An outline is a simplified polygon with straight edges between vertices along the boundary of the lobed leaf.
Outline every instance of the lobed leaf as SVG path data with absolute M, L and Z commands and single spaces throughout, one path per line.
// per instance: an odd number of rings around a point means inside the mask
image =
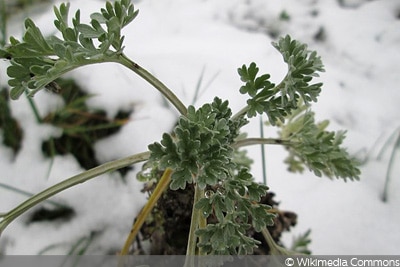
M 169 167 L 179 171 L 184 169 L 189 171 L 172 178 L 179 178 L 179 182 L 173 184 L 182 188 L 182 181 L 192 182 L 194 180 L 202 189 L 207 185 L 214 185 L 219 181 L 224 179 L 228 176 L 229 170 L 235 165 L 232 161 L 233 149 L 230 147 L 234 139 L 238 134 L 239 123 L 230 120 L 232 113 L 228 106 L 228 102 L 215 97 L 211 104 L 205 104 L 197 110 L 192 106 L 188 107 L 187 116 L 180 118 L 173 134 L 174 138 L 169 134 L 164 134 L 161 143 L 156 143 L 148 147 L 152 153 L 151 160 L 155 161 L 159 161 L 162 166 Z M 186 178 L 181 176 L 186 174 Z
M 104 34 L 104 32 L 102 31 L 97 30 L 90 26 L 86 24 L 80 24 L 76 26 L 76 29 L 80 32 L 83 37 L 89 39 L 98 38 Z
M 55 35 L 45 38 L 33 21 L 29 18 L 25 20 L 25 32 L 21 42 L 13 37 L 10 38 L 10 45 L 1 50 L 0 57 L 10 60 L 11 65 L 9 85 L 11 86 L 11 94 L 12 98 L 17 98 L 26 90 L 32 95 L 54 80 L 67 72 L 84 65 L 110 61 L 115 62 L 122 51 L 122 46 L 124 38 L 121 35 L 122 28 L 128 24 L 137 13 L 130 1 L 115 1 L 114 6 L 109 1 L 106 5 L 105 13 L 96 13 L 92 14 L 91 26 L 80 22 L 80 11 L 78 10 L 73 18 L 71 27 L 68 23 L 69 4 L 61 4 L 58 8 L 54 6 L 55 19 L 54 24 L 57 30 L 61 33 L 62 40 Z M 104 23 L 108 25 L 107 29 L 103 29 L 101 25 L 99 25 Z M 21 74 L 16 74 L 15 69 L 21 69 Z
M 310 102 L 316 102 L 321 90 L 322 83 L 309 84 L 313 78 L 319 76 L 318 73 L 324 71 L 321 59 L 317 56 L 316 52 L 309 52 L 306 45 L 290 38 L 290 36 L 287 36 L 272 44 L 283 56 L 284 62 L 288 64 L 288 71 L 284 79 L 277 85 L 269 81 L 270 75 L 268 74 L 257 76 L 259 70 L 255 63 L 251 63 L 248 68 L 245 64 L 237 70 L 241 79 L 245 84 L 240 89 L 241 94 L 247 94 L 251 97 L 247 102 L 248 106 L 247 113 L 247 117 L 253 117 L 259 114 L 267 114 L 269 121 L 272 125 L 276 125 L 280 121 L 284 122 L 285 117 L 293 112 L 297 108 L 297 104 L 300 98 L 307 104 Z
M 289 155 L 286 160 L 289 165 L 289 170 L 301 172 L 306 168 L 310 169 L 315 175 L 320 176 L 324 175 L 331 178 L 334 177 L 353 180 L 358 180 L 360 172 L 354 159 L 341 146 L 345 136 L 345 132 L 330 132 L 325 130 L 327 123 L 325 122 L 319 124 L 315 123 L 314 114 L 313 112 L 304 111 L 294 117 L 289 117 L 288 123 L 280 126 L 281 128 L 280 136 L 284 139 L 289 138 L 294 144 L 288 147 Z

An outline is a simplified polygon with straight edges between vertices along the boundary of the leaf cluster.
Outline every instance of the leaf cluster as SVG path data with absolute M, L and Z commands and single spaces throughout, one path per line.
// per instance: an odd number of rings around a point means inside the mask
M 171 168 L 175 171 L 172 176 L 171 189 L 185 188 L 187 183 L 196 182 L 202 189 L 207 185 L 213 185 L 231 175 L 231 171 L 236 166 L 232 160 L 234 152 L 231 146 L 234 140 L 239 134 L 239 128 L 248 122 L 244 119 L 236 120 L 230 120 L 232 113 L 228 105 L 228 101 L 223 101 L 216 97 L 211 104 L 205 104 L 197 110 L 190 105 L 186 116 L 181 116 L 175 129 L 172 134 L 164 133 L 161 143 L 156 143 L 149 145 L 149 150 L 152 152 L 150 160 L 159 162 L 159 168 Z
M 25 32 L 21 42 L 14 37 L 10 37 L 10 45 L 0 50 L 0 57 L 10 60 L 11 65 L 7 68 L 7 73 L 10 78 L 9 83 L 11 87 L 10 98 L 17 99 L 26 89 L 32 95 L 65 73 L 80 66 L 102 62 L 113 61 L 122 53 L 124 38 L 121 34 L 121 30 L 139 14 L 129 0 L 115 1 L 114 6 L 110 2 L 106 2 L 106 8 L 97 13 L 92 14 L 90 25 L 81 23 L 79 9 L 75 14 L 70 26 L 68 22 L 69 4 L 61 4 L 59 8 L 54 7 L 54 12 L 56 16 L 54 23 L 62 38 L 55 35 L 46 38 L 31 19 L 25 19 Z
M 318 76 L 318 72 L 324 71 L 323 65 L 319 56 L 314 52 L 307 50 L 307 45 L 303 44 L 296 40 L 292 40 L 288 35 L 272 45 L 282 54 L 284 61 L 288 66 L 288 72 L 280 84 L 276 85 L 270 81 L 270 74 L 265 74 L 258 76 L 259 69 L 254 62 L 248 66 L 244 65 L 237 70 L 244 84 L 240 89 L 241 94 L 247 94 L 251 97 L 247 102 L 248 106 L 247 113 L 247 117 L 253 117 L 259 114 L 266 113 L 272 125 L 276 125 L 277 121 L 284 121 L 285 117 L 291 114 L 291 112 L 297 108 L 297 104 L 300 98 L 306 103 L 312 102 L 316 102 L 321 89 L 322 83 L 309 84 L 313 78 Z
M 319 177 L 323 174 L 330 178 L 334 177 L 346 179 L 358 179 L 360 172 L 355 161 L 341 145 L 345 137 L 345 132 L 341 131 L 335 132 L 325 130 L 328 125 L 327 120 L 317 124 L 314 117 L 314 113 L 306 110 L 304 106 L 298 112 L 289 118 L 286 124 L 281 126 L 280 136 L 291 141 L 292 145 L 287 147 L 289 154 L 286 160 L 289 166 L 289 171 L 302 172 L 305 166 L 312 171 Z
M 150 161 L 157 162 L 159 168 L 172 168 L 174 172 L 171 178 L 170 189 L 175 190 L 180 188 L 184 189 L 187 183 L 195 183 L 199 188 L 206 189 L 205 196 L 194 205 L 206 217 L 211 215 L 216 219 L 216 223 L 210 224 L 196 232 L 202 241 L 198 244 L 206 254 L 243 254 L 248 253 L 259 243 L 246 235 L 246 231 L 252 226 L 258 231 L 271 224 L 273 215 L 268 212 L 270 206 L 259 204 L 260 198 L 266 194 L 267 186 L 255 183 L 253 177 L 241 163 L 237 164 L 234 159 L 235 152 L 232 145 L 239 134 L 239 129 L 248 122 L 243 118 L 236 120 L 231 119 L 232 113 L 228 106 L 228 101 L 223 101 L 216 97 L 211 104 L 206 104 L 196 110 L 193 106 L 189 106 L 187 115 L 180 118 L 173 134 L 164 134 L 161 143 L 156 142 L 148 147 L 151 152 Z
M 206 196 L 198 201 L 194 206 L 201 211 L 206 218 L 211 216 L 217 219 L 216 224 L 209 224 L 204 228 L 196 230 L 196 234 L 201 238 L 198 246 L 202 249 L 204 253 L 215 255 L 236 255 L 251 254 L 253 250 L 260 242 L 247 236 L 247 232 L 252 225 L 256 231 L 260 231 L 267 226 L 273 224 L 274 215 L 269 212 L 270 206 L 259 203 L 261 197 L 265 195 L 268 188 L 264 185 L 255 183 L 252 176 L 247 169 L 241 169 L 233 178 L 222 181 L 216 190 L 210 190 L 206 191 Z

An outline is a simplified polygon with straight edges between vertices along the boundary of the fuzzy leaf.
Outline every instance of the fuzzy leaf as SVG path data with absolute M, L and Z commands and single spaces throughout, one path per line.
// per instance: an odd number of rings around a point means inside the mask
M 272 125 L 276 125 L 278 121 L 284 122 L 285 117 L 297 108 L 297 104 L 300 98 L 307 104 L 310 102 L 316 102 L 321 90 L 322 83 L 309 84 L 313 78 L 319 76 L 318 73 L 324 71 L 321 59 L 317 56 L 316 52 L 309 52 L 306 45 L 290 38 L 290 36 L 287 36 L 272 44 L 283 56 L 284 62 L 288 64 L 288 72 L 282 82 L 276 86 L 269 80 L 270 76 L 267 74 L 257 76 L 259 70 L 255 63 L 251 63 L 248 68 L 245 64 L 238 70 L 241 80 L 246 83 L 240 89 L 241 94 L 248 94 L 251 98 L 247 101 L 248 106 L 247 117 L 253 117 L 259 114 L 267 114 L 269 121 Z
M 99 38 L 103 33 L 96 30 L 90 26 L 86 24 L 81 24 L 76 27 L 79 32 L 86 38 L 90 39 L 95 38 Z
M 195 204 L 195 208 L 201 210 L 204 217 L 206 217 L 206 218 L 211 214 L 212 210 L 212 205 L 210 199 L 206 198 L 202 198 Z
M 12 37 L 10 39 L 10 45 L 1 50 L 0 57 L 8 59 L 12 59 L 9 73 L 11 74 L 9 84 L 11 87 L 11 94 L 13 98 L 19 97 L 24 90 L 28 90 L 31 96 L 48 84 L 65 73 L 84 65 L 93 64 L 104 62 L 113 62 L 117 61 L 117 56 L 121 53 L 123 40 L 121 33 L 122 28 L 130 22 L 132 17 L 136 14 L 133 4 L 129 1 L 115 1 L 114 6 L 108 2 L 106 8 L 107 17 L 99 13 L 92 14 L 92 26 L 80 23 L 80 14 L 79 10 L 75 13 L 75 17 L 72 20 L 72 26 L 68 25 L 69 4 L 61 4 L 58 8 L 54 6 L 54 11 L 56 18 L 54 24 L 57 30 L 61 33 L 62 39 L 55 35 L 45 38 L 33 21 L 29 18 L 25 20 L 25 31 L 22 42 Z M 105 23 L 112 26 L 105 30 L 100 26 L 100 23 Z M 14 71 L 18 68 L 20 70 L 19 74 Z M 28 77 L 27 72 L 32 70 Z M 115 7 L 119 12 L 114 12 Z M 124 22 L 119 22 L 120 17 Z M 62 65 L 57 63 L 62 61 Z
M 292 141 L 294 145 L 287 147 L 289 155 L 286 161 L 289 165 L 289 170 L 302 172 L 305 167 L 313 171 L 315 175 L 320 176 L 324 175 L 330 178 L 334 177 L 353 180 L 358 180 L 360 172 L 354 159 L 349 155 L 345 149 L 341 147 L 345 134 L 344 132 L 330 132 L 325 130 L 327 123 L 319 124 L 315 123 L 314 112 L 304 111 L 298 114 L 294 117 L 288 117 L 288 123 L 280 126 L 281 130 L 280 135 L 282 139 L 288 139 Z
M 192 178 L 190 173 L 188 170 L 184 169 L 182 170 L 178 170 L 174 172 L 171 178 L 171 182 L 170 186 L 171 190 L 185 189 L 187 183 L 191 183 L 192 182 Z

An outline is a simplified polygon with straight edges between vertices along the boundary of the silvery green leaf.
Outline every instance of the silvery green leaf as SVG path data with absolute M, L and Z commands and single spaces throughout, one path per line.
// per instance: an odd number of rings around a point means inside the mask
M 91 14 L 90 18 L 95 21 L 96 21 L 101 24 L 105 23 L 108 20 L 100 13 L 96 12 L 96 13 Z
M 80 24 L 75 28 L 86 38 L 99 38 L 103 33 L 96 30 L 90 26 L 86 24 Z

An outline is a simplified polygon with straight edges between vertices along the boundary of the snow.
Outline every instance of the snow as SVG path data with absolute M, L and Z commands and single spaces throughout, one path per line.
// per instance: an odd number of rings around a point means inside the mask
M 310 250 L 315 254 L 398 254 L 400 242 L 400 215 L 398 209 L 400 184 L 398 163 L 393 173 L 387 203 L 381 200 L 390 152 L 394 143 L 379 160 L 378 153 L 390 136 L 400 125 L 399 109 L 400 55 L 400 4 L 399 0 L 373 1 L 293 0 L 275 1 L 253 0 L 186 1 L 180 0 L 148 1 L 137 1 L 136 7 L 140 9 L 139 16 L 125 30 L 125 53 L 154 74 L 169 87 L 187 104 L 191 104 L 199 77 L 204 69 L 203 85 L 215 77 L 196 101 L 196 106 L 212 100 L 215 95 L 229 100 L 235 112 L 244 105 L 245 98 L 237 93 L 241 83 L 235 70 L 242 65 L 257 61 L 262 73 L 269 73 L 276 82 L 285 75 L 285 66 L 277 52 L 270 44 L 273 40 L 267 33 L 289 34 L 307 44 L 321 55 L 326 69 L 319 79 L 325 84 L 318 102 L 312 106 L 319 119 L 331 119 L 330 130 L 347 129 L 346 145 L 351 153 L 368 156 L 359 182 L 346 182 L 315 177 L 312 173 L 296 174 L 287 173 L 283 160 L 286 152 L 280 147 L 266 147 L 268 186 L 276 193 L 282 209 L 294 211 L 298 214 L 298 225 L 283 238 L 289 246 L 293 237 L 312 229 Z M 123 184 L 117 173 L 106 174 L 54 196 L 53 200 L 74 207 L 77 215 L 69 222 L 56 224 L 48 223 L 26 225 L 27 213 L 7 227 L 0 240 L 0 251 L 6 254 L 36 254 L 50 245 L 59 244 L 50 254 L 65 254 L 76 241 L 94 231 L 101 232 L 90 247 L 89 254 L 104 254 L 121 248 L 135 216 L 145 202 L 145 196 L 140 193 L 141 185 L 134 176 L 140 166 L 136 166 Z M 91 106 L 105 108 L 109 116 L 114 116 L 119 108 L 134 108 L 130 122 L 117 134 L 96 143 L 97 159 L 102 162 L 145 151 L 148 143 L 160 140 L 162 132 L 170 131 L 177 115 L 173 108 L 165 106 L 159 93 L 123 67 L 113 64 L 84 67 L 69 74 L 91 93 L 97 95 L 89 101 Z M 56 156 L 52 166 L 49 159 L 44 158 L 40 150 L 41 140 L 61 135 L 57 128 L 37 124 L 26 100 L 22 98 L 12 103 L 12 112 L 21 124 L 25 132 L 23 147 L 13 162 L 11 151 L 2 146 L 0 150 L 0 182 L 31 192 L 38 192 L 83 170 L 71 156 Z M 22 202 L 26 197 L 0 187 L 0 211 L 6 211 Z M 103 7 L 104 2 L 92 0 L 83 1 L 71 0 L 71 11 L 82 9 L 82 19 Z M 39 93 L 34 99 L 43 115 L 62 104 L 51 94 Z M 46 34 L 54 31 L 50 22 L 54 17 L 50 8 L 44 12 L 31 15 Z M 255 160 L 253 175 L 261 178 L 260 147 L 251 147 L 247 150 Z M 14 18 L 10 31 L 15 36 L 19 36 L 23 21 Z M 245 128 L 251 137 L 259 135 L 258 119 Z M 325 41 L 315 40 L 314 36 L 322 28 L 325 35 Z M 290 16 L 290 21 L 280 21 L 279 16 L 284 11 Z M 1 83 L 5 82 L 5 63 L 1 62 Z M 266 128 L 266 135 L 273 135 L 274 131 Z

